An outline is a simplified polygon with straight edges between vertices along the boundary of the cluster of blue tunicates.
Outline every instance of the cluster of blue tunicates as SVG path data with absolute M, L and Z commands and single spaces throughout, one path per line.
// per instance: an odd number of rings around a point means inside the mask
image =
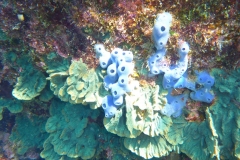
M 104 86 L 106 90 L 111 90 L 111 95 L 109 95 L 103 98 L 102 105 L 103 110 L 104 108 L 105 116 L 106 118 L 110 118 L 114 116 L 117 110 L 123 103 L 123 96 L 126 92 L 130 92 L 131 90 L 129 84 L 129 80 L 128 78 L 131 73 L 133 70 L 134 66 L 132 62 L 133 60 L 133 55 L 131 51 L 125 51 L 119 48 L 115 48 L 111 53 L 105 50 L 104 46 L 101 44 L 96 44 L 95 46 L 95 50 L 96 54 L 99 59 L 100 66 L 104 69 L 107 69 L 107 74 L 104 78 Z
M 214 98 L 214 95 L 210 92 L 212 85 L 213 87 L 214 82 L 214 78 L 207 73 L 206 71 L 198 72 L 196 71 L 197 76 L 197 80 L 196 82 L 202 86 L 200 87 L 199 88 L 194 90 L 194 92 L 191 92 L 190 95 L 191 99 L 198 101 L 209 103 L 211 103 Z
M 186 71 L 188 67 L 188 53 L 190 49 L 188 43 L 181 41 L 179 45 L 178 53 L 180 58 L 176 64 L 172 64 L 168 62 L 167 58 L 165 57 L 166 51 L 165 47 L 167 43 L 170 34 L 169 33 L 172 17 L 170 13 L 165 12 L 158 15 L 153 28 L 153 34 L 152 36 L 156 47 L 156 51 L 148 60 L 148 65 L 150 69 L 150 74 L 151 76 L 160 74 L 164 74 L 163 79 L 163 83 L 162 81 L 163 88 L 168 90 L 167 103 L 161 111 L 164 115 L 176 117 L 180 116 L 183 108 L 186 104 L 188 98 L 188 94 L 185 93 L 180 95 L 174 96 L 171 95 L 173 89 L 182 88 L 186 88 L 192 91 L 190 94 L 190 98 L 194 100 L 199 101 L 210 103 L 213 100 L 214 96 L 210 91 L 211 87 L 214 83 L 214 78 L 212 77 L 206 72 L 197 73 L 197 81 L 195 82 L 188 80 L 188 77 Z M 196 89 L 196 82 L 204 87 Z

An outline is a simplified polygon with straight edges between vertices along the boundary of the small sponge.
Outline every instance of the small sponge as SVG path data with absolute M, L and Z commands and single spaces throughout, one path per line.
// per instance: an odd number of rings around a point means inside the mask
M 116 63 L 113 63 L 110 65 L 109 66 L 107 69 L 107 75 L 112 78 L 115 79 L 116 79 L 117 75 L 118 77 L 117 72 L 117 68 Z

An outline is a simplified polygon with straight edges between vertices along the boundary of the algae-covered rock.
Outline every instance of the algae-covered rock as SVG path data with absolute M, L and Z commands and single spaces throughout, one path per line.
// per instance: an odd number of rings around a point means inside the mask
M 85 106 L 68 104 L 70 103 L 59 102 L 55 100 L 52 103 L 50 110 L 51 117 L 47 120 L 46 127 L 45 126 L 47 132 L 50 133 L 49 139 L 50 143 L 54 146 L 54 150 L 58 155 L 65 156 L 72 158 L 76 158 L 80 157 L 83 159 L 88 159 L 94 156 L 96 149 L 98 143 L 96 139 L 96 134 L 99 130 L 97 125 L 93 123 L 89 123 L 89 119 L 95 120 L 100 113 L 96 110 L 92 110 Z M 48 144 L 41 154 L 46 155 L 49 151 Z
M 13 100 L 0 98 L 0 120 L 2 120 L 3 116 L 2 118 L 2 114 L 4 107 L 8 109 L 11 113 L 18 113 L 22 111 L 23 109 L 22 103 L 19 101 L 15 99 Z
M 160 136 L 151 137 L 143 134 L 142 134 L 136 138 L 125 138 L 124 141 L 124 146 L 128 149 L 132 151 L 134 153 L 146 159 L 149 159 L 153 157 L 160 157 L 168 155 L 172 150 L 172 145 L 167 142 L 164 137 Z
M 28 117 L 25 115 L 21 115 L 21 114 L 16 117 L 16 124 L 11 134 L 10 139 L 13 143 L 17 145 L 17 152 L 19 155 L 23 155 L 30 149 L 31 149 L 35 148 L 42 149 L 43 141 L 47 138 L 48 134 L 46 133 L 45 128 L 46 118 L 43 118 L 35 116 Z
M 68 59 L 63 59 L 58 56 L 57 53 L 53 52 L 50 52 L 45 58 L 44 56 L 44 61 L 46 65 L 47 69 L 46 67 L 47 71 L 45 71 L 49 74 L 54 73 L 67 71 L 70 65 L 70 60 Z
M 234 136 L 235 143 L 234 147 L 235 151 L 234 152 L 234 156 L 238 158 L 239 160 L 240 158 L 240 115 L 239 117 L 240 112 L 239 114 L 240 111 L 238 109 L 238 114 L 237 112 L 238 116 L 236 118 L 237 129 L 235 130 L 234 134 L 233 138 Z
M 77 61 L 73 61 L 68 70 L 66 71 L 57 72 L 53 72 L 49 75 L 48 79 L 49 79 L 51 83 L 50 86 L 51 89 L 54 93 L 56 95 L 63 101 L 69 102 L 75 104 L 90 104 L 91 109 L 92 108 L 96 108 L 100 107 L 101 103 L 106 91 L 105 92 L 102 88 L 102 83 L 99 78 L 100 70 L 96 69 L 88 69 L 88 67 L 81 60 Z

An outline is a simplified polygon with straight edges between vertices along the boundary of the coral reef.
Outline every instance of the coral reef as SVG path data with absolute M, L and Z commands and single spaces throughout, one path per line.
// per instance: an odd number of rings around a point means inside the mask
M 198 160 L 213 159 L 240 159 L 240 89 L 240 73 L 239 2 L 235 0 L 172 1 L 144 0 L 127 1 L 123 0 L 90 0 L 83 1 L 43 0 L 1 0 L 0 5 L 0 80 L 0 159 L 70 159 L 139 159 L 194 159 Z M 115 51 L 129 56 L 116 58 Z M 124 73 L 117 68 L 127 68 Z M 115 91 L 120 94 L 115 97 Z M 111 73 L 112 68 L 116 74 Z
M 97 110 L 94 111 L 87 106 L 75 105 L 69 103 L 59 102 L 58 100 L 54 100 L 51 105 L 50 110 L 51 117 L 47 121 L 46 126 L 46 130 L 49 134 L 49 137 L 45 141 L 43 145 L 44 149 L 41 153 L 41 157 L 46 159 L 46 160 L 54 158 L 75 159 L 79 158 L 85 159 L 89 159 L 94 157 L 99 157 L 101 153 L 105 150 L 108 152 L 117 152 L 121 153 L 130 154 L 123 146 L 118 140 L 118 138 L 110 134 L 101 128 L 97 123 L 97 118 L 99 115 L 99 111 Z M 118 155 L 110 155 L 110 153 L 106 153 L 109 158 L 112 156 L 114 157 Z M 115 151 L 109 151 L 109 146 L 113 150 Z M 132 155 L 127 155 L 131 157 L 135 157 Z

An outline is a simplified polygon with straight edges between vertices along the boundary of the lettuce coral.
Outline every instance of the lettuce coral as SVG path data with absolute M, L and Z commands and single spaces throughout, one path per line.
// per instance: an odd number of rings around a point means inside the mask
M 35 69 L 31 68 L 27 69 L 26 69 L 22 72 L 21 73 L 17 80 L 17 84 L 15 85 L 13 90 L 12 92 L 13 96 L 20 100 L 30 100 L 39 95 L 40 95 L 40 92 L 45 88 L 46 84 L 46 78 L 43 73 Z M 26 83 L 27 82 L 29 83 Z
M 80 157 L 83 159 L 88 159 L 94 156 L 98 142 L 95 138 L 95 133 L 90 130 L 97 130 L 95 124 L 88 123 L 88 118 L 96 119 L 99 113 L 98 111 L 93 112 L 87 107 L 79 105 L 73 105 L 68 103 L 53 101 L 50 110 L 51 117 L 47 120 L 46 127 L 46 131 L 50 134 L 48 139 L 54 147 L 54 151 L 59 155 L 65 155 L 71 158 L 75 158 Z M 47 157 L 48 149 L 49 149 L 46 141 L 46 147 L 41 154 L 43 157 Z
M 14 60 L 17 65 L 15 66 L 20 68 L 15 68 L 18 70 L 20 69 L 20 75 L 17 79 L 17 82 L 12 92 L 12 95 L 16 98 L 20 100 L 31 100 L 37 96 L 40 95 L 41 91 L 45 88 L 47 82 L 46 79 L 45 75 L 40 71 L 34 67 L 32 63 L 29 63 L 29 62 L 31 58 L 29 55 L 24 55 L 19 58 Z M 15 54 L 9 54 L 13 56 Z
M 130 94 L 125 96 L 126 103 L 121 109 L 117 110 L 115 116 L 110 119 L 104 117 L 104 126 L 109 132 L 114 133 L 122 137 L 134 138 L 140 135 L 140 133 L 143 133 L 153 137 L 164 133 L 168 130 L 172 123 L 171 118 L 166 116 L 162 116 L 159 112 L 162 108 L 166 102 L 166 98 L 163 97 L 165 91 L 160 89 L 158 85 L 154 88 L 148 85 L 140 88 L 140 86 L 134 89 Z
M 16 118 L 16 124 L 11 134 L 10 139 L 13 143 L 17 144 L 17 153 L 21 155 L 24 155 L 28 150 L 37 148 L 42 150 L 43 142 L 47 137 L 48 135 L 46 131 L 45 130 L 46 118 L 42 117 L 35 116 L 29 117 L 19 114 Z
M 3 117 L 2 116 L 3 109 L 6 107 L 11 113 L 18 113 L 22 111 L 23 109 L 22 103 L 19 101 L 15 99 L 15 100 L 6 99 L 0 98 L 0 119 L 1 121 Z
M 150 159 L 154 157 L 160 157 L 168 155 L 172 150 L 172 145 L 167 142 L 164 138 L 165 137 L 159 136 L 152 137 L 142 134 L 136 138 L 125 138 L 124 141 L 124 146 L 133 152 L 142 157 L 146 159 Z
M 101 74 L 99 70 L 89 69 L 88 68 L 81 60 L 77 61 L 73 61 L 68 70 L 57 72 L 50 72 L 48 79 L 50 80 L 50 87 L 51 89 L 54 93 L 56 95 L 63 101 L 69 102 L 73 104 L 90 104 L 91 108 L 96 108 L 100 106 L 103 98 L 104 92 L 101 91 L 102 83 L 101 81 L 100 83 Z

